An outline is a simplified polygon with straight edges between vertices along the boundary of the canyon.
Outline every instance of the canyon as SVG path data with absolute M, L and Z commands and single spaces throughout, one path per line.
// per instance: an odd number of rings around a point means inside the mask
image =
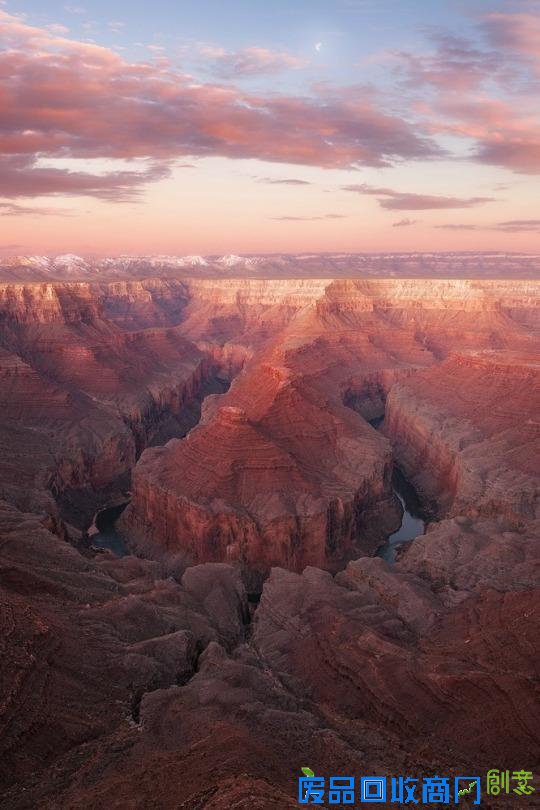
M 296 780 L 305 764 L 322 773 L 434 774 L 477 773 L 496 767 L 534 770 L 540 759 L 538 580 L 540 417 L 540 298 L 534 257 L 510 259 L 526 270 L 510 280 L 507 259 L 483 258 L 477 277 L 468 270 L 475 257 L 415 258 L 413 272 L 397 257 L 362 260 L 346 278 L 337 258 L 301 258 L 251 263 L 210 259 L 100 262 L 13 260 L 0 267 L 0 751 L 0 797 L 5 808 L 283 808 L 296 806 Z M 376 553 L 401 524 L 403 508 L 392 484 L 397 470 L 414 490 L 425 516 L 426 532 L 398 547 L 394 563 Z M 96 512 L 113 508 L 124 557 L 91 543 Z

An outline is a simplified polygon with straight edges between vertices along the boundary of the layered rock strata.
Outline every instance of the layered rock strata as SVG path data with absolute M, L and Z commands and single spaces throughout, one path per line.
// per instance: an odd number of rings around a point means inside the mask
M 184 553 L 189 561 L 221 560 L 240 561 L 246 569 L 264 574 L 274 564 L 300 571 L 308 564 L 334 570 L 357 552 L 372 553 L 397 518 L 390 489 L 390 450 L 364 422 L 387 415 L 383 430 L 393 445 L 395 459 L 412 478 L 433 513 L 443 514 L 455 497 L 458 512 L 481 499 L 481 485 L 487 492 L 483 514 L 494 514 L 509 496 L 509 478 L 520 502 L 509 508 L 515 515 L 531 516 L 536 485 L 531 468 L 518 475 L 518 447 L 533 446 L 534 426 L 527 421 L 537 406 L 533 397 L 523 396 L 523 413 L 528 426 L 521 439 L 511 415 L 520 411 L 519 385 L 527 391 L 538 384 L 532 357 L 535 344 L 534 331 L 524 325 L 516 314 L 528 314 L 538 305 L 534 284 L 500 282 L 363 280 L 282 282 L 280 281 L 186 281 L 191 297 L 183 327 L 192 339 L 210 339 L 225 347 L 248 345 L 254 347 L 229 392 L 206 402 L 201 425 L 184 439 L 144 453 L 133 474 L 133 500 L 122 519 L 123 531 L 139 549 Z M 492 492 L 488 466 L 506 468 L 506 479 Z M 492 414 L 482 422 L 482 375 L 490 377 L 485 394 Z M 479 456 L 475 472 L 468 458 L 476 441 Z M 458 465 L 462 470 L 461 499 L 456 495 Z M 431 401 L 440 403 L 440 413 L 427 416 Z M 478 413 L 478 429 L 468 417 L 469 411 Z M 500 442 L 503 435 L 509 458 Z
M 540 373 L 539 352 L 483 351 L 451 354 L 444 363 L 403 379 L 390 390 L 386 406 L 386 418 L 382 429 L 392 442 L 396 459 L 408 477 L 439 514 L 502 515 L 517 522 L 539 518 L 540 434 Z
M 146 451 L 133 475 L 133 501 L 121 520 L 126 534 L 132 539 L 139 534 L 170 552 L 184 551 L 192 563 L 213 560 L 240 561 L 247 570 L 265 573 L 275 563 L 299 571 L 307 564 L 333 568 L 360 548 L 365 552 L 374 551 L 384 533 L 367 529 L 377 517 L 384 524 L 381 501 L 390 501 L 391 454 L 388 443 L 350 410 L 341 406 L 339 413 L 319 393 L 294 380 L 286 369 L 264 364 L 255 368 L 256 379 L 246 372 L 210 419 L 191 432 L 185 440 L 173 440 L 164 447 Z

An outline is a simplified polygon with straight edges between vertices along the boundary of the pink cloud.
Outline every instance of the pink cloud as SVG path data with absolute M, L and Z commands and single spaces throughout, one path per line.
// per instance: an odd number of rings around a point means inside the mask
M 70 213 L 62 209 L 53 208 L 35 207 L 23 206 L 12 203 L 6 203 L 0 202 L 0 216 L 18 216 L 22 215 L 39 216 L 68 216 Z
M 437 209 L 468 208 L 493 201 L 492 197 L 474 197 L 464 198 L 403 192 L 398 191 L 387 188 L 373 187 L 366 184 L 351 184 L 343 187 L 343 190 L 379 197 L 378 202 L 381 207 L 388 210 L 424 210 Z
M 159 64 L 129 62 L 105 47 L 66 39 L 49 31 L 29 26 L 18 18 L 0 11 L 0 152 L 3 156 L 0 181 L 5 194 L 82 193 L 124 199 L 138 186 L 164 175 L 171 160 L 187 156 L 223 156 L 332 167 L 348 167 L 356 165 L 384 166 L 399 158 L 414 159 L 438 155 L 437 146 L 403 119 L 378 109 L 371 98 L 349 93 L 327 97 L 300 97 L 246 93 L 232 86 L 200 84 Z M 150 158 L 154 165 L 146 173 L 116 172 L 97 177 L 81 172 L 37 168 L 33 160 L 37 154 L 47 157 Z
M 441 90 L 458 92 L 469 91 L 478 87 L 487 79 L 492 79 L 505 71 L 505 66 L 496 53 L 476 47 L 467 40 L 447 33 L 440 33 L 432 37 L 435 47 L 432 52 L 425 54 L 400 53 L 400 73 L 405 69 L 407 85 L 414 87 L 425 85 Z
M 284 185 L 297 186 L 312 185 L 309 181 L 293 178 L 287 178 L 279 179 L 264 177 L 258 178 L 258 182 L 275 185 Z
M 107 200 L 123 202 L 136 199 L 141 188 L 145 183 L 154 182 L 167 176 L 169 172 L 168 167 L 161 163 L 151 166 L 142 172 L 130 171 L 116 171 L 101 175 L 55 168 L 44 168 L 37 166 L 33 156 L 25 155 L 0 156 L 0 194 L 7 198 L 48 195 L 77 195 L 84 194 Z
M 351 184 L 341 187 L 346 191 L 355 192 L 368 195 L 386 195 L 391 196 L 397 193 L 388 188 L 371 186 L 367 184 L 363 183 L 361 184 Z
M 422 95 L 413 100 L 411 105 L 430 127 L 432 135 L 451 133 L 474 141 L 468 157 L 473 160 L 506 168 L 516 172 L 533 174 L 540 173 L 540 114 L 538 76 L 540 72 L 540 15 L 532 13 L 488 13 L 479 18 L 478 30 L 482 38 L 478 44 L 443 32 L 431 38 L 436 47 L 428 54 L 401 54 L 401 71 L 405 71 L 406 79 L 403 85 L 407 88 L 421 88 Z
M 417 224 L 418 220 L 414 220 L 407 218 L 405 218 L 398 221 L 392 223 L 392 227 L 404 227 L 411 226 L 415 224 Z
M 464 224 L 454 224 L 450 223 L 433 226 L 440 229 L 483 231 L 488 230 L 506 233 L 512 233 L 533 232 L 540 233 L 540 219 L 529 219 L 525 220 L 514 220 L 504 221 L 488 225 Z
M 470 96 L 462 99 L 450 98 L 441 99 L 435 107 L 440 116 L 439 120 L 431 123 L 431 131 L 449 133 L 473 139 L 475 143 L 472 154 L 473 159 L 483 163 L 498 165 L 519 173 L 535 174 L 540 173 L 540 110 L 537 103 L 528 99 L 519 99 L 514 102 L 480 96 Z
M 406 193 L 401 194 L 397 193 L 388 199 L 379 200 L 380 207 L 390 210 L 424 210 L 437 209 L 468 208 L 477 206 L 484 203 L 493 201 L 494 198 L 486 197 L 478 197 L 462 198 Z
M 524 138 L 488 136 L 481 142 L 476 153 L 476 158 L 481 162 L 503 166 L 519 173 L 532 174 L 540 174 L 540 134 L 532 134 Z
M 535 65 L 537 70 L 540 71 L 540 13 L 501 13 L 493 12 L 484 16 L 481 26 L 491 44 L 498 49 L 503 49 L 511 54 L 529 58 Z

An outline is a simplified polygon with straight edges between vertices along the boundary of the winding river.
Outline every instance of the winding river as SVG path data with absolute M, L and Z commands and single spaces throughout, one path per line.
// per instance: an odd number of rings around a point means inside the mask
M 403 516 L 400 528 L 388 537 L 387 541 L 378 549 L 377 555 L 391 563 L 395 561 L 397 549 L 404 543 L 424 533 L 426 523 L 422 516 L 421 505 L 414 489 L 407 481 L 399 470 L 395 467 L 393 477 L 393 489 L 403 508 Z
M 122 504 L 106 508 L 97 513 L 94 522 L 97 532 L 90 536 L 91 545 L 97 548 L 109 550 L 118 557 L 126 556 L 129 552 L 122 537 L 115 531 L 115 524 L 121 514 L 127 506 L 127 502 Z

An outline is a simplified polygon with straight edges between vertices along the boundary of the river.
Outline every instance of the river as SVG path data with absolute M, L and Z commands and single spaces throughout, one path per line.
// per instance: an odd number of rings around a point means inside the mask
M 102 510 L 96 515 L 94 523 L 98 531 L 90 537 L 91 545 L 97 548 L 107 549 L 117 556 L 120 557 L 126 556 L 129 552 L 122 537 L 115 531 L 115 524 L 129 502 L 110 507 Z
M 387 541 L 377 550 L 377 554 L 391 564 L 395 561 L 397 549 L 404 543 L 424 533 L 425 525 L 419 500 L 413 487 L 407 481 L 399 470 L 395 467 L 392 481 L 394 493 L 400 501 L 404 511 L 401 525 L 399 529 L 388 537 Z

